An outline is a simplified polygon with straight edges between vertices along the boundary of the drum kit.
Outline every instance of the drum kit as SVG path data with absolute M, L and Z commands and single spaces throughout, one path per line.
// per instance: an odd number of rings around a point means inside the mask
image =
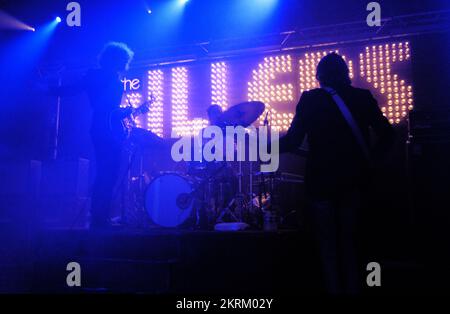
M 182 168 L 179 163 L 168 171 L 160 172 L 163 163 L 156 160 L 165 156 L 170 156 L 170 148 L 175 139 L 162 139 L 150 132 L 142 129 L 134 129 L 129 140 L 129 163 L 127 172 L 120 186 L 121 196 L 121 220 L 123 224 L 139 227 L 161 227 L 212 230 L 268 229 L 273 231 L 277 226 L 277 206 L 275 188 L 279 180 L 286 180 L 275 174 L 267 175 L 253 171 L 257 162 L 245 161 L 229 162 L 225 161 L 199 162 L 185 162 Z M 223 125 L 248 127 L 257 120 L 264 110 L 264 104 L 259 102 L 246 102 L 234 106 L 222 113 L 221 120 Z M 155 165 L 154 169 L 145 169 L 151 162 Z M 302 181 L 301 176 L 293 179 Z M 247 171 L 244 176 L 244 167 Z

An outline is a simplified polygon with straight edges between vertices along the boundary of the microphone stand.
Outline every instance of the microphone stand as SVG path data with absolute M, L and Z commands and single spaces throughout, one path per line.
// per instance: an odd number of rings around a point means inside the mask
M 59 137 L 60 121 L 61 101 L 61 97 L 59 94 L 57 95 L 56 104 L 55 122 L 54 129 L 53 148 L 52 155 L 52 160 L 56 160 L 58 156 L 59 144 Z M 58 71 L 58 88 L 61 88 L 62 84 L 62 77 L 61 75 L 62 69 Z
M 262 191 L 265 198 L 267 199 L 267 194 L 265 180 L 264 173 L 262 172 L 260 172 L 261 177 Z M 259 198 L 260 212 L 264 214 L 262 198 L 261 194 L 261 190 L 259 194 Z M 267 129 L 269 125 L 268 118 L 269 111 L 267 111 L 264 121 L 264 127 L 267 127 Z M 267 130 L 268 132 L 270 131 L 268 130 Z

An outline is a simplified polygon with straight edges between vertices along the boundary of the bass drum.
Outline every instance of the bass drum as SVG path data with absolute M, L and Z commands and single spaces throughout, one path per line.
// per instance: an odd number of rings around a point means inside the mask
M 163 227 L 178 227 L 188 222 L 193 216 L 193 200 L 191 200 L 189 196 L 193 189 L 193 183 L 186 178 L 176 173 L 165 173 L 154 178 L 150 183 L 146 191 L 145 198 L 145 208 L 151 220 L 156 224 Z

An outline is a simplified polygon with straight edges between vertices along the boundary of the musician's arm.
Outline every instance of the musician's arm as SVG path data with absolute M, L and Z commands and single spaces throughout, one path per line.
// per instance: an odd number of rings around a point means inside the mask
M 295 151 L 303 142 L 306 133 L 305 124 L 305 118 L 308 99 L 308 93 L 304 92 L 301 97 L 299 102 L 296 108 L 296 112 L 289 129 L 286 135 L 280 138 L 280 146 L 279 144 L 280 153 L 283 153 Z
M 126 107 L 124 108 L 118 108 L 117 111 L 119 112 L 119 116 L 122 120 L 123 119 L 130 116 L 133 112 L 133 109 L 130 107 Z
M 374 146 L 373 151 L 373 155 L 380 157 L 386 153 L 390 149 L 394 142 L 395 137 L 395 133 L 393 128 L 386 117 L 382 113 L 378 106 L 378 104 L 376 100 L 368 90 L 369 107 L 368 105 L 368 120 L 371 127 L 377 136 L 377 140 Z

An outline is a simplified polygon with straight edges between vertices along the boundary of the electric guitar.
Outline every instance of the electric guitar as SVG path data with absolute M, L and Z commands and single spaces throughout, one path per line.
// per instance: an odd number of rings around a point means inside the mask
M 109 122 L 109 130 L 111 134 L 114 139 L 119 141 L 123 141 L 129 138 L 131 134 L 131 130 L 136 127 L 135 118 L 139 116 L 148 112 L 152 103 L 156 100 L 152 94 L 150 100 L 146 101 L 136 108 L 133 108 L 130 103 L 127 107 L 123 108 L 119 108 L 114 110 L 110 113 Z

